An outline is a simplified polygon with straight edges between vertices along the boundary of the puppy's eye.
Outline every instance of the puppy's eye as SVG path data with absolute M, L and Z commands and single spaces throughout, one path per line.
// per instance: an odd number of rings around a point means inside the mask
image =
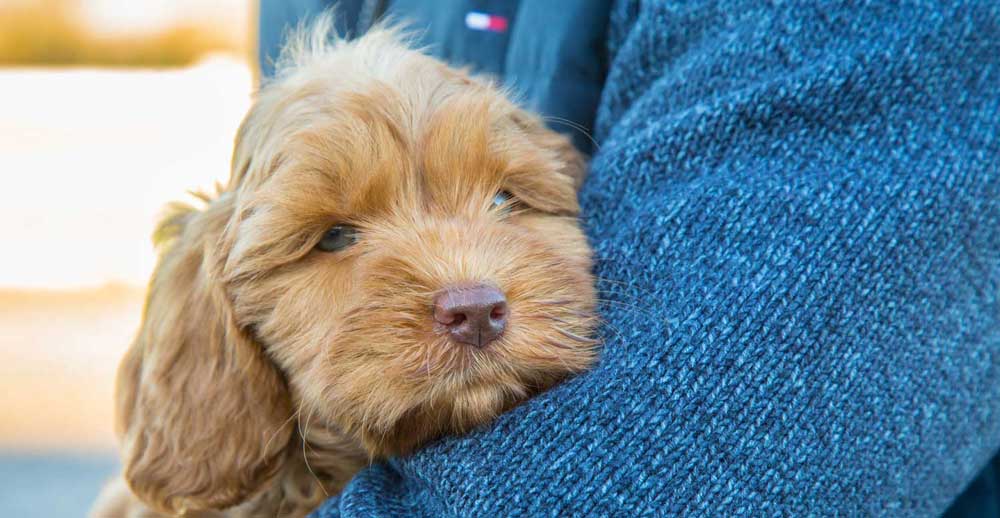
M 491 205 L 493 209 L 498 209 L 508 213 L 516 202 L 516 198 L 508 191 L 500 191 L 494 195 Z
M 338 225 L 332 227 L 326 231 L 316 246 L 317 249 L 324 252 L 334 252 L 342 250 L 350 246 L 356 242 L 357 238 L 357 228 L 346 225 Z

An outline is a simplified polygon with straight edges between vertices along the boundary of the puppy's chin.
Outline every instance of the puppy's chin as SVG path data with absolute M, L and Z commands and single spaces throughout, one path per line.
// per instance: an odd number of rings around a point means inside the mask
M 403 454 L 442 435 L 459 435 L 490 422 L 496 417 L 568 376 L 591 367 L 596 355 L 596 342 L 587 338 L 593 319 L 576 316 L 589 314 L 584 303 L 543 310 L 548 303 L 523 301 L 511 305 L 510 324 L 501 337 L 484 347 L 477 348 L 426 332 L 415 333 L 418 339 L 399 341 L 400 329 L 383 329 L 381 343 L 392 343 L 389 337 L 395 336 L 397 355 L 368 358 L 356 365 L 351 375 L 339 376 L 319 398 L 332 422 L 358 439 L 373 458 Z
M 537 371 L 530 378 L 520 379 L 503 370 L 478 365 L 484 365 L 473 360 L 462 371 L 425 381 L 420 389 L 409 394 L 409 399 L 396 399 L 384 402 L 389 406 L 397 406 L 406 408 L 395 420 L 387 419 L 374 420 L 359 430 L 359 438 L 370 455 L 377 457 L 405 454 L 433 439 L 446 435 L 461 435 L 488 423 L 534 394 L 549 387 L 569 372 Z
M 548 336 L 549 347 L 557 338 L 565 349 L 556 354 L 543 352 L 544 346 L 525 343 L 525 337 L 538 336 L 539 332 L 520 328 L 515 323 L 504 336 L 484 348 L 476 349 L 439 337 L 423 345 L 410 344 L 415 362 L 409 366 L 402 366 L 397 361 L 373 362 L 356 372 L 356 376 L 330 386 L 323 396 L 325 414 L 342 429 L 355 436 L 373 458 L 410 453 L 415 447 L 441 436 L 463 434 L 490 421 L 532 396 L 570 375 L 588 368 L 595 359 L 595 343 L 581 336 Z M 421 353 L 428 358 L 419 360 Z

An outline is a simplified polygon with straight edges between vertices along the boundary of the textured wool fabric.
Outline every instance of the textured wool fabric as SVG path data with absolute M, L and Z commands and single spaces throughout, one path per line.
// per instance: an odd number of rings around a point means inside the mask
M 1000 49 L 1000 6 L 995 2 L 916 3 L 694 2 L 623 1 L 613 8 L 608 41 L 611 65 L 598 116 L 596 134 L 600 143 L 582 199 L 601 281 L 604 351 L 600 365 L 500 417 L 495 424 L 466 436 L 438 441 L 412 456 L 370 466 L 315 515 L 319 517 L 419 516 L 898 515 L 940 514 L 1000 446 Z

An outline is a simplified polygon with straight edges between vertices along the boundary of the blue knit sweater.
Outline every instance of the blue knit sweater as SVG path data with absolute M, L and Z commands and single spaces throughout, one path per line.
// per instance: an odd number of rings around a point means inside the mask
M 414 455 L 369 467 L 316 515 L 321 517 L 426 516 L 858 515 L 927 515 L 941 513 L 1000 446 L 1000 11 L 998 2 L 919 2 L 890 6 L 874 1 L 832 6 L 824 2 L 623 2 L 612 11 L 608 41 L 611 63 L 595 126 L 600 145 L 582 196 L 604 302 L 604 355 L 598 367 L 539 396 L 469 436 L 438 441 Z

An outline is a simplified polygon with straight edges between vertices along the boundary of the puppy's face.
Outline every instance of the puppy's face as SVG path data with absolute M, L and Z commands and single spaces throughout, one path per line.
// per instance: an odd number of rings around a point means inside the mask
M 583 167 L 569 143 L 514 106 L 496 91 L 421 55 L 401 50 L 394 73 L 341 80 L 334 76 L 292 77 L 266 93 L 248 124 L 264 123 L 291 131 L 276 131 L 242 151 L 250 156 L 237 193 L 239 217 L 231 224 L 231 248 L 224 273 L 239 325 L 250 329 L 285 373 L 302 412 L 323 417 L 360 440 L 375 454 L 401 452 L 432 436 L 475 426 L 570 372 L 586 368 L 595 357 L 590 335 L 594 302 L 588 245 L 577 223 L 576 187 Z
M 433 437 L 468 430 L 593 361 L 594 294 L 589 249 L 577 222 L 576 189 L 583 176 L 583 161 L 568 141 L 510 103 L 498 90 L 398 44 L 391 33 L 375 32 L 353 43 L 294 48 L 278 80 L 264 88 L 238 134 L 230 183 L 202 212 L 183 207 L 158 230 L 164 251 L 151 284 L 142 329 L 119 370 L 118 416 L 126 478 L 134 492 L 153 507 L 171 512 L 222 508 L 246 500 L 280 471 L 292 440 L 296 416 L 362 444 L 372 457 L 405 452 Z

